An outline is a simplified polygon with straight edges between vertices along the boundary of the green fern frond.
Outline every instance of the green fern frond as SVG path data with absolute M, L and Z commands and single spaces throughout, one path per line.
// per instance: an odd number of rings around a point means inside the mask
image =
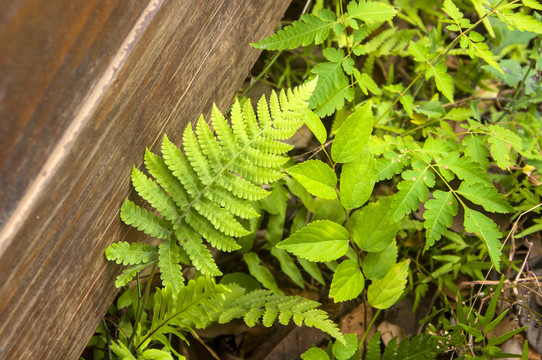
M 117 277 L 115 282 L 115 286 L 118 288 L 124 286 L 129 283 L 133 279 L 135 275 L 141 271 L 157 261 L 158 260 L 156 260 L 149 263 L 145 263 L 132 266 L 129 267 L 123 270 L 123 272 L 119 275 Z
M 262 188 L 262 184 L 272 184 L 283 177 L 282 165 L 289 159 L 285 154 L 292 147 L 280 141 L 289 138 L 303 125 L 308 112 L 308 102 L 315 88 L 317 79 L 294 89 L 271 95 L 269 103 L 263 98 L 258 102 L 257 115 L 248 100 L 242 106 L 238 101 L 232 106 L 231 127 L 217 108 L 213 107 L 211 121 L 215 134 L 201 116 L 196 123 L 195 130 L 189 125 L 183 133 L 183 152 L 165 136 L 162 143 L 162 157 L 147 150 L 145 154 L 145 165 L 154 180 L 135 168 L 132 172 L 132 182 L 138 194 L 150 204 L 163 218 L 156 215 L 126 200 L 121 209 L 121 220 L 154 237 L 165 240 L 154 253 L 158 258 L 164 285 L 169 283 L 176 295 L 182 287 L 183 279 L 179 263 L 181 258 L 190 260 L 200 273 L 216 276 L 221 274 L 203 240 L 221 251 L 231 251 L 241 248 L 234 239 L 249 234 L 242 224 L 242 220 L 259 216 L 251 202 L 265 198 L 270 193 Z M 135 261 L 129 254 L 119 255 L 115 251 L 120 245 L 113 245 L 108 251 L 112 260 L 129 264 L 138 264 L 149 259 Z
M 381 360 L 432 360 L 436 358 L 438 354 L 443 353 L 443 347 L 439 345 L 439 338 L 435 336 L 423 336 L 420 334 L 412 338 L 409 337 L 402 339 L 398 344 L 396 336 L 391 340 L 386 347 Z M 366 360 L 375 360 L 380 359 L 380 354 L 375 351 L 371 351 L 371 357 L 367 356 Z M 380 336 L 379 332 L 372 337 L 370 342 L 373 341 L 373 337 Z
M 269 37 L 251 45 L 257 48 L 268 50 L 277 50 L 294 49 L 300 46 L 305 46 L 314 42 L 317 45 L 322 43 L 328 36 L 329 30 L 334 26 L 334 19 L 330 21 L 311 14 L 301 15 L 300 19 Z
M 146 264 L 157 259 L 157 247 L 149 244 L 139 243 L 130 243 L 122 241 L 121 242 L 115 243 L 108 247 L 106 251 L 106 258 L 111 261 L 116 261 L 117 264 L 129 265 Z
M 225 323 L 237 318 L 243 318 L 246 324 L 253 327 L 261 318 L 262 322 L 265 326 L 271 326 L 277 319 L 282 325 L 287 325 L 292 318 L 295 324 L 299 326 L 305 325 L 317 328 L 327 333 L 339 341 L 345 343 L 344 337 L 340 332 L 336 324 L 330 320 L 328 314 L 324 311 L 316 308 L 320 303 L 312 301 L 299 296 L 292 296 L 276 295 L 267 290 L 255 290 L 253 292 L 243 295 L 232 301 L 222 313 L 219 318 L 219 323 Z

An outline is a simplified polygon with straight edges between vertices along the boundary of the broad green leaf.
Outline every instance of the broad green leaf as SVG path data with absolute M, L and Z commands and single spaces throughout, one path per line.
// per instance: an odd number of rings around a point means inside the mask
M 377 172 L 376 171 L 376 163 L 370 150 L 367 146 L 366 149 L 354 160 L 343 165 L 341 173 L 340 186 L 340 200 L 345 209 L 352 209 L 360 207 L 369 199 L 375 184 Z
M 326 352 L 325 351 L 321 349 L 316 347 L 312 347 L 300 356 L 304 360 L 328 360 L 330 359 Z
M 327 199 L 334 199 L 338 196 L 335 191 L 335 187 L 337 184 L 337 178 L 334 170 L 320 160 L 309 160 L 290 167 L 285 171 L 294 178 L 310 193 L 316 196 Z
M 507 213 L 512 212 L 513 209 L 501 193 L 499 193 L 493 186 L 489 187 L 479 183 L 469 184 L 463 181 L 460 186 L 456 191 L 458 193 L 474 203 L 482 206 L 485 210 L 490 212 Z
M 261 289 L 261 285 L 256 279 L 244 272 L 235 272 L 229 273 L 224 275 L 220 280 L 220 284 L 226 285 L 234 283 L 244 288 L 248 292 L 259 289 Z
M 440 240 L 441 236 L 450 228 L 453 222 L 453 218 L 457 213 L 458 209 L 457 206 L 457 202 L 452 192 L 444 192 L 437 189 L 433 194 L 434 198 L 427 201 L 424 205 L 426 209 L 423 215 L 424 219 L 425 219 L 424 226 L 426 230 L 426 240 L 425 250 L 429 249 L 436 241 Z
M 491 184 L 487 174 L 484 169 L 481 168 L 480 164 L 475 163 L 470 157 L 459 157 L 459 153 L 453 152 L 448 156 L 440 160 L 436 161 L 436 165 L 452 172 L 460 179 L 472 184 L 477 183 Z
M 454 101 L 453 97 L 454 95 L 454 82 L 452 76 L 447 73 L 447 68 L 443 61 L 433 66 L 428 66 L 425 75 L 426 79 L 434 77 L 437 88 L 452 104 Z
M 377 2 L 369 1 L 371 2 L 360 1 L 359 3 L 355 1 L 350 1 L 347 7 L 348 15 L 355 18 L 363 21 L 369 24 L 388 21 L 392 19 L 396 15 L 397 11 L 395 8 L 389 5 Z
M 307 126 L 321 144 L 325 144 L 327 137 L 327 133 L 326 129 L 321 120 L 313 111 L 309 111 L 305 118 L 305 122 Z
M 398 248 L 394 240 L 385 248 L 379 252 L 373 252 L 367 253 L 363 261 L 362 266 L 363 273 L 365 277 L 371 280 L 378 280 L 383 278 L 389 272 L 392 267 L 396 262 L 398 254 Z
M 331 155 L 334 161 L 342 163 L 347 163 L 353 160 L 362 153 L 366 146 L 370 135 L 371 135 L 373 123 L 373 117 L 371 108 L 372 104 L 370 101 L 357 110 L 346 119 L 339 129 L 334 140 L 331 151 Z
M 355 223 L 352 236 L 354 241 L 363 251 L 372 252 L 377 252 L 381 251 L 394 241 L 396 235 L 399 229 L 399 224 L 395 222 L 391 222 L 389 214 L 391 213 L 393 197 L 385 197 L 380 199 L 375 203 L 371 203 L 362 208 L 358 217 Z
M 467 232 L 473 233 L 479 237 L 483 241 L 487 248 L 492 263 L 497 271 L 500 271 L 501 244 L 500 240 L 501 234 L 498 230 L 495 222 L 481 213 L 464 206 L 465 212 L 464 225 Z
M 382 280 L 374 280 L 371 285 L 369 285 L 367 293 L 367 298 L 370 305 L 378 309 L 386 309 L 395 304 L 402 294 L 407 282 L 409 264 L 411 260 L 405 260 L 400 263 L 395 264 Z
M 345 101 L 351 102 L 354 98 L 355 92 L 348 79 L 345 77 L 341 80 L 340 84 L 328 89 L 329 90 L 323 93 L 323 98 L 319 100 L 319 105 L 315 105 L 316 97 L 311 97 L 311 101 L 309 106 L 318 116 L 322 117 L 330 115 L 344 107 Z
M 282 182 L 276 182 L 271 185 L 271 193 L 265 198 L 259 201 L 262 207 L 266 212 L 275 215 L 280 215 L 284 217 L 286 212 L 288 197 L 289 199 L 289 194 L 287 189 Z
M 286 251 L 279 249 L 273 246 L 270 251 L 272 255 L 276 257 L 279 261 L 282 271 L 296 284 L 300 287 L 304 289 L 304 283 L 302 275 L 300 271 L 290 256 Z
M 435 177 L 432 171 L 428 167 L 420 171 L 408 170 L 403 172 L 402 176 L 404 180 L 400 182 L 397 186 L 399 190 L 394 197 L 394 201 L 392 206 L 393 210 L 390 214 L 391 221 L 397 222 L 412 211 L 418 208 L 420 203 L 426 201 L 429 195 L 428 186 L 433 187 L 435 183 Z
M 349 245 L 349 234 L 347 230 L 339 224 L 326 220 L 321 220 L 309 224 L 286 239 L 276 245 L 279 249 L 283 249 L 297 256 L 314 262 L 319 261 L 329 261 L 337 259 L 345 254 Z
M 159 255 L 158 264 L 160 268 L 160 275 L 164 288 L 168 283 L 171 286 L 174 299 L 184 286 L 184 279 L 181 267 L 179 263 L 181 258 L 181 254 L 182 250 L 177 243 L 176 239 L 168 239 L 161 243 L 158 249 Z
M 347 345 L 345 345 L 338 341 L 334 343 L 332 348 L 332 352 L 334 356 L 337 360 L 346 360 L 350 359 L 355 353 L 358 348 L 357 334 L 345 334 L 344 337 Z
M 341 262 L 335 271 L 330 288 L 329 296 L 333 298 L 336 303 L 353 299 L 360 294 L 364 287 L 364 278 L 356 261 L 348 259 Z
M 272 291 L 276 294 L 284 294 L 279 288 L 274 277 L 270 271 L 264 266 L 260 264 L 260 258 L 256 253 L 250 252 L 248 253 L 244 253 L 243 257 L 249 269 L 249 273 L 255 278 L 266 288 Z

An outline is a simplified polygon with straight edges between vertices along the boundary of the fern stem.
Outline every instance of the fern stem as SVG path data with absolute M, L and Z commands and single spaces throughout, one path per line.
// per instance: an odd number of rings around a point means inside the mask
M 138 326 L 137 326 L 140 322 L 148 300 L 150 294 L 151 284 L 157 269 L 157 263 L 154 263 L 152 268 L 151 273 L 146 285 L 145 292 L 143 296 L 143 299 L 141 303 L 141 307 L 139 310 L 137 318 L 133 328 L 132 333 L 128 341 L 128 348 L 131 352 L 131 350 Z M 137 350 L 140 344 L 134 349 Z
M 244 97 L 248 92 L 264 75 L 268 73 L 270 69 L 282 53 L 284 51 L 280 50 L 279 50 L 272 56 L 268 63 L 262 71 L 253 79 L 251 79 L 249 86 L 246 87 L 243 91 L 239 97 L 240 98 Z M 227 109 L 227 113 L 230 113 L 233 104 Z

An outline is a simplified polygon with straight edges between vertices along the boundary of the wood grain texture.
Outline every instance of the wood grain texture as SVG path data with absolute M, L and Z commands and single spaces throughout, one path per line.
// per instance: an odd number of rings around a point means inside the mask
M 77 359 L 116 294 L 114 279 L 120 268 L 104 260 L 104 250 L 111 242 L 137 239 L 139 235 L 122 225 L 118 216 L 120 204 L 131 191 L 129 176 L 132 165 L 141 166 L 145 146 L 157 153 L 163 133 L 178 143 L 183 129 L 188 122 L 196 120 L 200 113 L 209 114 L 213 102 L 225 110 L 260 52 L 248 45 L 270 34 L 291 0 L 189 0 L 175 1 L 153 0 L 22 0 L 0 3 L 0 205 L 0 359 Z

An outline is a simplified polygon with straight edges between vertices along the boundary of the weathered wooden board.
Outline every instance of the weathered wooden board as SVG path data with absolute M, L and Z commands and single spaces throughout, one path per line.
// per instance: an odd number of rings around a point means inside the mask
M 77 359 L 116 294 L 113 282 L 120 268 L 104 260 L 104 252 L 109 243 L 139 236 L 120 223 L 118 212 L 121 202 L 131 191 L 129 177 L 131 166 L 140 166 L 145 147 L 157 152 L 163 133 L 178 142 L 183 128 L 201 113 L 208 114 L 214 101 L 224 110 L 260 53 L 248 44 L 270 34 L 291 0 L 170 0 L 20 0 L 0 2 L 0 223 L 0 359 Z

